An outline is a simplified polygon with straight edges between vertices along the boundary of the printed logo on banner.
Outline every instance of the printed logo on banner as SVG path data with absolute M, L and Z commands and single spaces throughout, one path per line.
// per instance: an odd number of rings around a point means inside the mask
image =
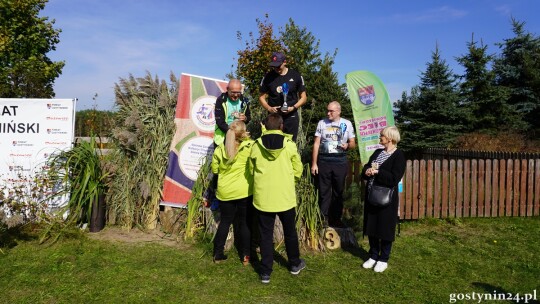
M 55 103 L 47 103 L 47 108 L 50 109 L 61 109 L 65 110 L 69 108 L 68 107 L 61 104 Z
M 191 118 L 195 125 L 200 129 L 206 131 L 213 131 L 215 126 L 214 108 L 215 106 L 215 97 L 209 96 L 202 96 L 195 101 L 192 107 L 191 112 Z
M 28 178 L 8 178 L 5 180 L 9 183 L 13 184 L 17 184 L 26 183 L 30 181 Z M 12 190 L 10 190 L 10 193 L 13 193 Z
M 10 152 L 9 157 L 14 158 L 31 158 L 32 156 L 32 154 L 30 153 L 11 153 Z
M 30 169 L 29 168 L 25 169 L 23 166 L 19 165 L 9 165 L 8 167 L 9 171 L 30 171 Z
M 70 118 L 65 116 L 63 117 L 48 116 L 47 115 L 46 120 L 59 121 L 68 121 L 69 119 Z
M 47 133 L 50 134 L 68 134 L 67 132 L 62 130 L 63 129 L 49 129 L 51 128 L 47 129 Z
M 68 144 L 67 142 L 63 141 L 45 141 L 45 145 L 56 146 L 64 146 Z
M 373 85 L 369 85 L 371 86 L 363 87 L 358 89 L 358 95 L 361 103 L 365 105 L 369 105 L 373 104 L 376 98 L 374 87 Z
M 35 145 L 31 143 L 29 143 L 26 141 L 18 141 L 14 140 L 13 142 L 12 140 L 12 145 L 16 147 L 31 147 Z

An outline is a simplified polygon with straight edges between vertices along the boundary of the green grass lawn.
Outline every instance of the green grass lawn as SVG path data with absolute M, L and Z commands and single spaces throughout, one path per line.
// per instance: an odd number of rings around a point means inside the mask
M 446 221 L 434 220 L 402 223 L 401 236 L 396 239 L 388 269 L 383 274 L 360 268 L 367 255 L 367 239 L 360 240 L 360 248 L 322 253 L 302 252 L 308 267 L 297 276 L 290 275 L 285 265 L 283 248 L 278 248 L 276 262 L 270 284 L 262 285 L 254 268 L 250 266 L 244 267 L 230 251 L 229 259 L 221 264 L 212 264 L 209 245 L 192 245 L 166 246 L 158 243 L 132 242 L 113 242 L 82 237 L 63 240 L 52 245 L 39 245 L 35 239 L 16 240 L 16 244 L 0 251 L 0 303 L 289 303 L 451 303 L 451 294 L 494 293 L 536 293 L 540 297 L 540 218 L 488 218 Z M 478 299 L 457 303 L 478 303 Z

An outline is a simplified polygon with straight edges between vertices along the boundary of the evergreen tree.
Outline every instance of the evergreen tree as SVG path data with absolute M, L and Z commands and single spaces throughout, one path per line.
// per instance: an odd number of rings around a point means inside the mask
M 0 6 L 0 97 L 7 98 L 19 98 L 23 97 L 34 98 L 49 98 L 54 97 L 53 85 L 55 80 L 61 73 L 64 62 L 54 62 L 46 55 L 57 48 L 55 46 L 59 41 L 60 30 L 53 28 L 54 20 L 49 21 L 47 17 L 39 17 L 39 12 L 44 9 L 47 0 L 1 0 Z
M 432 55 L 432 61 L 427 66 L 421 77 L 421 84 L 412 90 L 411 96 L 397 102 L 397 119 L 403 133 L 403 140 L 400 146 L 409 151 L 417 151 L 424 148 L 433 147 L 449 147 L 462 129 L 465 118 L 459 104 L 459 96 L 456 90 L 456 80 L 445 60 L 441 59 L 438 45 Z
M 416 93 L 418 89 L 418 86 L 414 86 L 411 90 L 411 96 L 408 96 L 406 91 L 402 91 L 402 97 L 394 103 L 394 113 L 395 123 L 398 128 L 403 133 L 413 121 L 415 116 L 413 113 L 412 104 L 413 97 L 412 95 Z
M 480 45 L 475 41 L 473 36 L 472 40 L 467 43 L 468 53 L 455 59 L 465 68 L 465 74 L 461 76 L 462 81 L 460 87 L 460 92 L 463 105 L 466 110 L 468 124 L 466 126 L 468 132 L 484 132 L 493 133 L 506 130 L 508 126 L 515 124 L 516 120 L 506 102 L 508 95 L 504 87 L 494 85 L 495 73 L 487 68 L 495 56 L 487 53 L 487 46 L 480 42 Z
M 510 95 L 507 102 L 514 110 L 521 115 L 522 120 L 525 124 L 524 128 L 532 138 L 536 138 L 540 131 L 540 119 L 538 119 L 540 112 L 540 39 L 536 36 L 524 30 L 525 23 L 512 19 L 512 25 L 515 36 L 513 38 L 505 39 L 503 43 L 496 44 L 501 48 L 501 55 L 494 61 L 494 70 L 496 74 L 496 83 L 507 88 Z

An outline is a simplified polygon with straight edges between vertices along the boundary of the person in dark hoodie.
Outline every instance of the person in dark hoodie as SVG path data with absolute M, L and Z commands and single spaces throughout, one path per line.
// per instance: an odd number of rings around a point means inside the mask
M 296 217 L 296 203 L 295 182 L 300 179 L 302 172 L 302 163 L 295 144 L 289 135 L 282 132 L 283 126 L 283 119 L 279 113 L 272 113 L 265 119 L 265 129 L 262 135 L 253 145 L 249 159 L 250 169 L 253 175 L 253 203 L 258 212 L 258 216 L 260 235 L 260 247 L 261 257 L 260 278 L 262 283 L 269 283 L 272 271 L 274 250 L 273 237 L 276 214 L 282 223 L 286 250 L 291 274 L 296 275 L 306 267 L 305 261 L 300 258 L 298 238 L 295 225 Z

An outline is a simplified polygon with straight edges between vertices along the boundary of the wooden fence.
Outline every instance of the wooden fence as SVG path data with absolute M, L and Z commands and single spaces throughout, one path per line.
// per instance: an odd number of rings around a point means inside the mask
M 402 188 L 400 195 L 400 218 L 405 219 L 464 217 L 540 216 L 540 159 L 511 159 L 507 160 L 489 159 L 452 159 L 450 160 L 408 160 Z M 353 161 L 347 183 L 359 182 L 362 165 L 358 162 Z

